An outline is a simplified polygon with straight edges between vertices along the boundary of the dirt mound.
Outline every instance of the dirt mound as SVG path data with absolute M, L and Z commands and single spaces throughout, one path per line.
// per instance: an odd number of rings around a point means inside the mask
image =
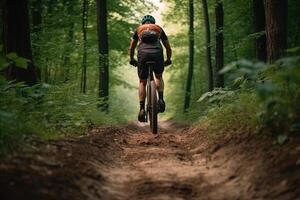
M 103 199 L 140 199 L 166 200 L 189 199 L 231 199 L 297 199 L 300 195 L 300 153 L 299 139 L 295 138 L 283 147 L 275 146 L 270 139 L 260 138 L 250 133 L 236 134 L 232 133 L 211 137 L 206 134 L 205 129 L 197 127 L 190 127 L 172 122 L 162 122 L 159 135 L 152 135 L 148 130 L 147 126 L 133 123 L 123 127 L 113 127 L 95 128 L 83 136 L 60 140 L 42 141 L 38 139 L 29 139 L 31 149 L 24 152 L 15 152 L 0 163 L 0 198 L 12 200 L 17 199 Z
M 120 146 L 113 138 L 121 138 L 124 133 L 123 129 L 108 127 L 109 128 L 93 129 L 88 135 L 80 137 L 61 140 L 43 141 L 36 139 L 30 139 L 31 148 L 24 154 L 20 152 L 16 152 L 8 157 L 6 160 L 0 163 L 0 180 L 1 190 L 0 195 L 1 199 L 88 199 L 99 198 L 105 194 L 105 191 L 101 191 L 101 187 L 105 180 L 99 167 L 103 165 L 113 165 L 114 156 L 117 156 L 121 150 Z

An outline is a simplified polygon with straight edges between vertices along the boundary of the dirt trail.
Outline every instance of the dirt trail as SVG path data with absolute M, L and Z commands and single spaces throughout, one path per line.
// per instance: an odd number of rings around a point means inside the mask
M 88 134 L 80 137 L 49 141 L 45 142 L 38 139 L 30 139 L 31 148 L 24 153 L 15 153 L 0 163 L 0 199 L 92 199 L 125 200 L 129 199 L 166 200 L 181 200 L 198 199 L 203 200 L 232 199 L 300 199 L 300 151 L 299 140 L 292 141 L 283 148 L 274 147 L 269 140 L 255 138 L 252 134 L 235 135 L 231 134 L 226 134 L 221 137 L 208 137 L 201 128 L 194 128 L 169 122 L 162 122 L 159 135 L 152 135 L 148 130 L 147 126 L 143 127 L 138 124 L 132 124 L 122 127 L 94 128 Z

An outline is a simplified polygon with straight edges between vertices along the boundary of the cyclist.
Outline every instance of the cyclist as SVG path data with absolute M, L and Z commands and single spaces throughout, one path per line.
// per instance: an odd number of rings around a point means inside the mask
M 165 112 L 165 103 L 163 98 L 164 86 L 164 82 L 162 76 L 164 70 L 164 66 L 171 65 L 171 59 L 172 51 L 169 43 L 168 38 L 163 29 L 159 26 L 155 24 L 155 18 L 150 15 L 145 15 L 141 21 L 141 25 L 137 27 L 130 44 L 130 64 L 138 67 L 138 75 L 140 80 L 139 85 L 139 90 L 140 110 L 138 116 L 138 120 L 141 122 L 145 122 L 145 115 L 146 117 L 145 106 L 146 88 L 148 73 L 148 68 L 145 63 L 148 61 L 155 61 L 156 65 L 154 69 L 155 77 L 155 81 L 158 91 L 159 98 L 158 102 L 159 108 L 159 112 Z M 134 58 L 134 51 L 138 43 L 138 62 Z M 167 58 L 165 62 L 163 56 L 163 49 L 160 40 L 166 49 Z

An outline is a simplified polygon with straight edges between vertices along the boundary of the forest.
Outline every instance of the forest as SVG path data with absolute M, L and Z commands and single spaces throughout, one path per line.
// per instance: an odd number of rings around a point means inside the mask
M 106 0 L 0 0 L 0 185 L 0 199 L 298 199 L 300 195 L 300 137 L 300 14 L 300 0 L 294 0 Z M 129 64 L 129 46 L 131 39 L 141 20 L 146 14 L 151 14 L 166 33 L 172 49 L 172 64 L 164 69 L 166 111 L 159 114 L 159 135 L 152 135 L 147 124 L 137 122 L 139 102 L 137 69 Z

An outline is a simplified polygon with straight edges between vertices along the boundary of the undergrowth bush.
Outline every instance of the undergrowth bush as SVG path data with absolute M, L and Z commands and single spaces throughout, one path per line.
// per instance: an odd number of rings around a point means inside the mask
M 126 121 L 125 116 L 120 114 L 123 111 L 115 109 L 108 114 L 101 112 L 98 108 L 100 101 L 95 93 L 79 94 L 77 84 L 67 84 L 58 86 L 46 84 L 39 84 L 29 87 L 21 83 L 16 83 L 8 82 L 1 77 L 0 82 L 0 151 L 8 147 L 12 147 L 29 134 L 33 134 L 45 138 L 51 138 L 84 132 L 89 127 L 98 125 L 118 123 Z
M 279 60 L 274 64 L 266 67 L 266 68 L 262 73 L 264 76 L 264 80 L 257 84 L 256 91 L 259 95 L 262 101 L 264 108 L 259 114 L 262 119 L 263 123 L 265 124 L 264 128 L 267 132 L 279 135 L 288 133 L 293 134 L 300 133 L 300 104 L 299 106 L 300 98 L 300 57 L 290 57 Z
M 209 124 L 208 131 L 215 134 L 221 133 L 225 131 L 234 131 L 238 129 L 253 131 L 256 131 L 259 127 L 259 122 L 256 116 L 256 113 L 259 112 L 260 108 L 258 105 L 258 99 L 257 95 L 250 90 L 240 91 L 230 91 L 222 90 L 218 89 L 218 93 L 211 96 L 207 96 L 207 100 L 210 101 L 214 100 L 208 107 L 206 116 L 202 117 L 201 121 Z M 205 101 L 206 98 L 201 97 L 199 102 Z
M 241 60 L 228 65 L 220 73 L 230 73 L 229 78 L 233 83 L 231 87 L 226 89 L 217 89 L 211 92 L 206 93 L 198 100 L 202 105 L 206 105 L 208 114 L 205 118 L 210 124 L 213 131 L 235 127 L 248 127 L 253 131 L 258 130 L 263 133 L 278 136 L 278 142 L 282 143 L 287 139 L 287 135 L 292 134 L 300 134 L 300 57 L 287 57 L 279 60 L 275 63 L 271 65 L 260 63 L 255 63 L 245 60 Z

